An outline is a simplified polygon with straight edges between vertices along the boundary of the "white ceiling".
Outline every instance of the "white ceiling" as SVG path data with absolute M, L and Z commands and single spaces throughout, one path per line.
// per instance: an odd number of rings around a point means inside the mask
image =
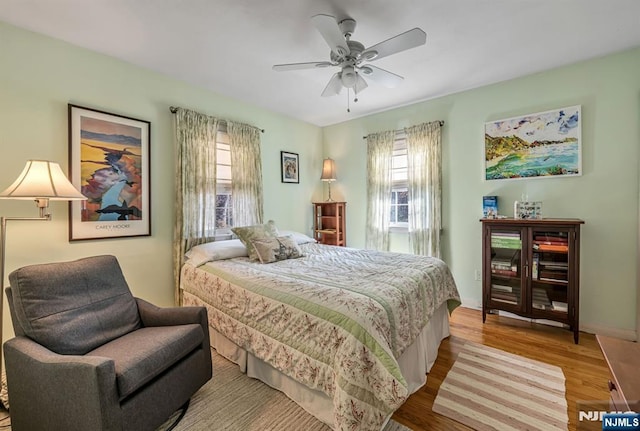
M 640 0 L 261 0 L 0 0 L 0 20 L 114 57 L 261 107 L 321 126 L 329 125 L 376 112 L 521 76 L 640 45 Z M 368 47 L 415 27 L 421 27 L 427 34 L 427 44 L 370 63 L 406 78 L 398 88 L 389 89 L 371 82 L 347 114 L 347 93 L 329 98 L 319 96 L 336 68 L 275 72 L 271 68 L 274 64 L 328 60 L 329 48 L 309 18 L 319 13 L 357 20 L 357 26 L 352 38 Z

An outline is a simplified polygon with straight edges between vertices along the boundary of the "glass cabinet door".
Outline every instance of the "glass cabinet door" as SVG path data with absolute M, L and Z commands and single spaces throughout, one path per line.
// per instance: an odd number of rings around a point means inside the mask
M 549 313 L 557 313 L 566 315 L 568 310 L 569 294 L 568 288 L 570 279 L 570 232 L 558 229 L 534 229 L 532 235 L 532 272 L 531 276 L 532 286 L 532 310 L 534 314 L 542 317 Z
M 496 228 L 490 230 L 490 238 L 491 258 L 489 263 L 490 285 L 490 293 L 489 298 L 490 302 L 503 309 L 513 308 L 516 312 L 524 309 L 523 288 L 523 258 L 522 248 L 523 240 L 523 229 Z

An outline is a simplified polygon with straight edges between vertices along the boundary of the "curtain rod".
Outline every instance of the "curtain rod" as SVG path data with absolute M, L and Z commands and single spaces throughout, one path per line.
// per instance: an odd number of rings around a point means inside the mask
M 445 123 L 445 122 L 441 120 L 439 123 L 440 127 L 443 127 Z M 405 130 L 403 129 L 398 129 L 396 130 L 393 131 L 397 133 L 399 132 L 403 132 Z M 363 139 L 367 139 L 368 135 L 364 136 L 363 135 Z
M 169 109 L 171 113 L 175 114 L 179 108 L 179 107 L 170 106 Z M 261 133 L 265 133 L 265 130 L 258 127 L 252 126 L 261 131 Z M 219 120 L 226 123 L 228 121 L 224 120 Z

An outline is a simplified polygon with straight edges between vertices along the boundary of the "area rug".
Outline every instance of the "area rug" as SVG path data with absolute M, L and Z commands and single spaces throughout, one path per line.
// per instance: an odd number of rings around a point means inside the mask
M 466 343 L 440 387 L 432 409 L 438 413 L 477 430 L 567 430 L 568 422 L 567 404 L 565 396 L 565 376 L 560 368 L 492 348 L 472 343 Z
M 317 420 L 283 394 L 258 380 L 250 378 L 241 372 L 238 366 L 212 351 L 212 355 L 214 374 L 212 379 L 193 396 L 186 415 L 172 431 L 207 431 L 214 430 L 237 431 L 329 431 L 330 427 Z M 383 431 L 410 431 L 410 429 L 390 419 Z M 174 418 L 170 418 L 158 431 L 166 430 Z

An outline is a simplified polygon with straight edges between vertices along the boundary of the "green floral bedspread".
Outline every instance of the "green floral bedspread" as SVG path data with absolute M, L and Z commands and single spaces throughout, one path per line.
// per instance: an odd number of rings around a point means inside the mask
M 311 388 L 322 391 L 334 400 L 334 429 L 339 430 L 379 430 L 387 416 L 398 408 L 410 394 L 396 359 L 415 340 L 437 308 L 447 301 L 450 312 L 460 304 L 459 294 L 449 269 L 440 259 L 406 254 L 370 251 L 305 243 L 301 247 L 305 257 L 265 265 L 240 258 L 212 262 L 197 268 L 187 264 L 183 267 L 181 281 L 185 294 L 184 305 L 207 304 L 210 324 L 229 339 L 282 372 Z

